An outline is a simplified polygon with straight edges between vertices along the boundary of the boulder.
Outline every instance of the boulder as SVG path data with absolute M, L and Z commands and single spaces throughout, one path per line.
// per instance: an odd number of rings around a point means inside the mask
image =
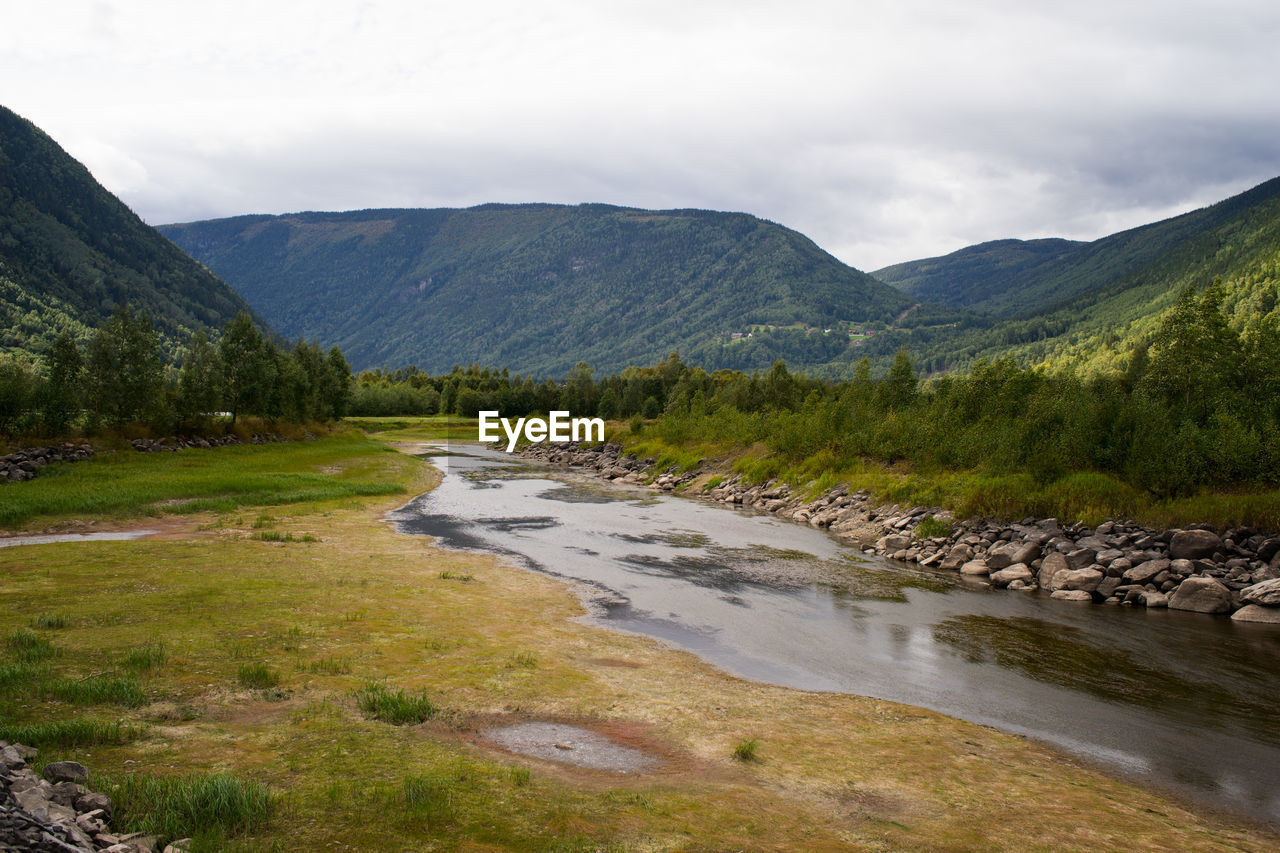
M 1093 598 L 1091 593 L 1080 590 L 1060 590 L 1054 591 L 1051 595 L 1052 599 L 1077 602 L 1091 602 Z
M 1053 581 L 1059 590 L 1077 590 L 1091 593 L 1097 590 L 1104 576 L 1103 572 L 1095 568 L 1085 568 L 1083 569 L 1069 571 L 1055 576 Z
M 1056 551 L 1048 554 L 1043 560 L 1037 576 L 1038 582 L 1041 587 L 1053 591 L 1053 580 L 1058 571 L 1070 571 L 1064 555 Z
M 1280 579 L 1273 579 L 1260 582 L 1247 587 L 1241 591 L 1241 599 L 1246 604 L 1273 607 L 1280 607 Z
M 1149 582 L 1155 577 L 1170 568 L 1170 561 L 1165 559 L 1151 559 L 1136 565 L 1125 571 L 1122 577 L 1125 583 L 1131 583 L 1144 584 Z
M 967 562 L 959 568 L 962 575 L 977 576 L 985 576 L 989 574 L 990 569 L 986 562 L 981 559 L 975 559 Z
M 1169 601 L 1168 596 L 1161 592 L 1145 591 L 1140 597 L 1143 604 L 1149 608 L 1156 608 L 1167 607 Z
M 1009 586 L 1014 581 L 1028 582 L 1035 576 L 1027 566 L 1021 562 L 991 573 L 990 578 L 993 584 L 999 587 Z
M 876 543 L 876 547 L 882 551 L 891 553 L 908 548 L 912 542 L 911 537 L 903 535 L 888 535 L 883 537 Z
M 960 544 L 951 549 L 950 553 L 945 557 L 939 565 L 939 568 L 947 570 L 957 570 L 972 558 L 973 554 L 972 548 L 966 544 Z
M 1280 625 L 1280 608 L 1259 606 L 1255 604 L 1247 604 L 1232 615 L 1232 620 L 1242 622 L 1250 622 Z
M 1174 532 L 1169 544 L 1169 554 L 1172 559 L 1198 559 L 1211 557 L 1216 552 L 1223 548 L 1223 543 L 1221 537 L 1211 531 L 1203 530 L 1179 530 Z
M 1035 541 L 1027 541 L 1014 548 L 1013 559 L 1014 564 L 1021 563 L 1029 565 L 1041 556 L 1042 550 L 1040 543 Z
M 1095 563 L 1096 551 L 1090 548 L 1078 548 L 1071 551 L 1066 554 L 1066 560 L 1069 568 L 1072 570 L 1083 569 Z
M 52 783 L 64 782 L 72 782 L 80 784 L 86 784 L 89 776 L 88 769 L 82 764 L 71 761 L 58 761 L 46 765 L 43 772 L 45 779 Z
M 1196 576 L 1187 579 L 1180 584 L 1169 599 L 1168 605 L 1170 609 L 1204 613 L 1227 613 L 1233 609 L 1233 597 L 1230 589 L 1214 578 Z
M 1017 562 L 1014 557 L 1019 548 L 1011 543 L 1003 543 L 992 548 L 985 558 L 987 566 L 992 570 L 1000 570 L 1012 565 Z

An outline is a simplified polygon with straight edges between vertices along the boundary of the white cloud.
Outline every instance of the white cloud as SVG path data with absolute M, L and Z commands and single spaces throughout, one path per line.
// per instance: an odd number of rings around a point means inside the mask
M 1029 3 L 859 2 L 489 2 L 468 8 L 444 3 L 170 2 L 7 4 L 0 40 L 0 102 L 42 126 L 150 222 L 302 209 L 463 205 L 489 201 L 585 201 L 745 210 L 801 230 L 841 258 L 864 269 L 1006 236 L 1093 237 L 1221 198 L 1280 173 L 1280 104 L 1271 63 L 1280 26 L 1280 8 L 1269 2 Z

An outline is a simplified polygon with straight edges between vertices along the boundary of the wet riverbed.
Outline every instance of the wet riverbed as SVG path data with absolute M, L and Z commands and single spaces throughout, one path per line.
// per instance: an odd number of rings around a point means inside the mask
M 1280 629 L 1232 622 L 1227 618 L 1158 610 L 1070 604 L 1033 593 L 995 591 L 950 573 L 897 564 L 841 546 L 826 533 L 766 516 L 610 484 L 583 475 L 526 464 L 486 449 L 455 445 L 434 461 L 446 473 L 441 485 L 393 515 L 401 530 L 438 537 L 445 546 L 499 552 L 528 567 L 576 582 L 602 623 L 659 638 L 696 653 L 733 674 L 795 688 L 853 693 L 908 703 L 1042 740 L 1133 777 L 1280 825 Z

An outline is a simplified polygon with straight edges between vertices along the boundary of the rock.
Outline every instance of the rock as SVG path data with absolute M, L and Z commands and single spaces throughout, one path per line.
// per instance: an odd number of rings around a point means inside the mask
M 986 562 L 981 559 L 975 559 L 965 563 L 960 569 L 961 575 L 978 576 L 984 576 L 989 574 L 989 568 Z
M 1232 620 L 1242 622 L 1248 622 L 1280 625 L 1280 608 L 1262 606 L 1254 604 L 1247 604 L 1232 615 Z
M 1212 557 L 1214 553 L 1222 549 L 1223 545 L 1222 539 L 1216 534 L 1211 531 L 1203 530 L 1180 530 L 1173 532 L 1169 545 L 1169 554 L 1172 559 L 1196 559 Z
M 939 568 L 946 570 L 957 570 L 972 558 L 973 554 L 972 548 L 966 544 L 960 544 L 951 549 L 950 553 L 945 557 L 939 565 Z
M 906 549 L 911 545 L 912 541 L 911 537 L 903 535 L 890 535 L 882 537 L 876 544 L 876 547 L 881 550 L 890 553 Z
M 1051 593 L 1051 598 L 1059 600 L 1078 602 L 1092 602 L 1093 597 L 1091 593 L 1080 590 L 1065 590 L 1059 589 Z
M 1037 576 L 1039 585 L 1045 589 L 1054 590 L 1053 581 L 1058 572 L 1070 570 L 1065 557 L 1062 553 L 1055 551 L 1045 556 L 1043 560 Z
M 1095 562 L 1096 551 L 1089 548 L 1079 548 L 1066 553 L 1066 560 L 1069 568 L 1072 570 L 1082 569 L 1091 565 Z
M 82 794 L 76 799 L 75 804 L 76 809 L 83 813 L 101 812 L 105 821 L 110 822 L 113 816 L 113 804 L 110 798 L 104 794 L 90 791 Z
M 1245 604 L 1275 607 L 1280 607 L 1280 579 L 1273 579 L 1260 582 L 1247 587 L 1241 591 L 1241 599 Z
M 1145 584 L 1170 567 L 1170 561 L 1165 559 L 1152 559 L 1141 563 L 1125 571 L 1122 577 L 1125 583 L 1132 583 Z
M 1097 590 L 1104 576 L 1103 572 L 1095 568 L 1085 568 L 1056 575 L 1053 582 L 1061 590 L 1077 590 L 1091 593 Z
M 45 766 L 43 773 L 45 779 L 53 783 L 68 781 L 81 784 L 87 783 L 89 776 L 88 769 L 81 763 L 70 761 L 51 762 Z
M 990 579 L 995 586 L 1000 587 L 1010 586 L 1014 581 L 1020 581 L 1024 585 L 1035 576 L 1025 563 L 1016 563 L 1012 565 L 994 572 L 990 574 Z
M 1161 592 L 1147 591 L 1141 594 L 1141 600 L 1144 605 L 1149 608 L 1159 608 L 1168 606 L 1168 596 Z
M 1232 591 L 1216 579 L 1196 576 L 1187 579 L 1180 584 L 1169 599 L 1168 605 L 1170 609 L 1204 613 L 1226 613 L 1233 609 Z
M 1102 579 L 1095 592 L 1105 598 L 1112 596 L 1121 583 L 1121 578 L 1113 576 L 1107 576 Z
M 1003 569 L 1015 563 L 1014 555 L 1019 548 L 1009 543 L 1005 543 L 992 548 L 988 553 L 985 559 L 988 568 L 994 571 Z

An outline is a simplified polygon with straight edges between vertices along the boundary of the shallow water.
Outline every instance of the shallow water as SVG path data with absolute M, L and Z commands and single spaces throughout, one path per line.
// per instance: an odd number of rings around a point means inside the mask
M 138 529 L 138 530 L 59 534 L 43 534 L 7 537 L 0 537 L 0 547 L 47 544 L 68 542 L 111 541 L 121 541 L 138 539 L 159 532 L 151 529 Z
M 409 503 L 392 517 L 401 530 L 438 537 L 445 546 L 503 553 L 530 568 L 577 582 L 601 623 L 667 640 L 737 675 L 795 688 L 852 693 L 907 703 L 1042 740 L 1129 776 L 1280 825 L 1280 629 L 1234 622 L 1222 616 L 1053 602 L 1046 595 L 993 590 L 952 573 L 916 568 L 861 554 L 819 531 L 767 516 L 606 483 L 580 474 L 524 463 L 488 449 L 454 446 L 434 461 L 446 475 L 438 489 Z

